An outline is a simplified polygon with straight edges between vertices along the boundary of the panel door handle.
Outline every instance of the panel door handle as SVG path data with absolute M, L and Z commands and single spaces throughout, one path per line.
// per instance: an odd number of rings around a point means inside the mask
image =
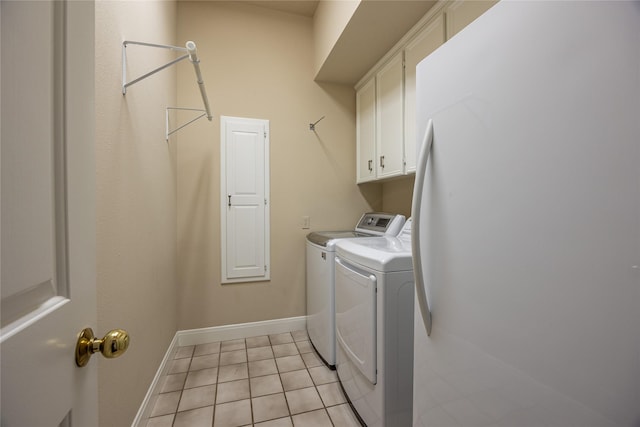
M 129 345 L 129 335 L 125 330 L 119 329 L 115 329 L 110 331 L 101 339 L 96 338 L 91 328 L 85 328 L 80 334 L 77 341 L 76 350 L 76 363 L 78 367 L 84 367 L 89 361 L 93 353 L 100 352 L 105 358 L 115 358 L 120 356 L 125 353 Z
M 411 236 L 412 258 L 416 293 L 424 325 L 428 336 L 430 336 L 432 329 L 432 320 L 431 309 L 427 295 L 426 284 L 422 267 L 419 239 L 420 235 L 420 227 L 422 211 L 422 199 L 424 184 L 426 177 L 426 169 L 430 151 L 433 143 L 434 132 L 432 120 L 429 120 L 418 158 L 412 201 L 412 213 Z
M 385 165 L 384 164 L 384 160 L 385 156 L 383 155 L 384 156 L 380 156 L 380 167 L 384 169 Z
M 228 195 L 228 205 L 229 207 L 233 206 L 231 204 L 231 197 L 232 197 L 229 193 Z
M 371 173 L 373 171 L 372 164 L 372 160 L 368 160 L 368 169 Z

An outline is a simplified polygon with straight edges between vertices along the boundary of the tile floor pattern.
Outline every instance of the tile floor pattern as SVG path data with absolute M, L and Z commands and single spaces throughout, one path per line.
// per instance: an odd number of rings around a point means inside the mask
M 242 426 L 283 427 L 287 426 L 320 427 L 360 427 L 342 392 L 335 371 L 329 370 L 315 353 L 305 330 L 287 333 L 180 347 L 170 365 L 168 373 L 160 382 L 161 391 L 147 422 L 146 427 L 231 427 Z

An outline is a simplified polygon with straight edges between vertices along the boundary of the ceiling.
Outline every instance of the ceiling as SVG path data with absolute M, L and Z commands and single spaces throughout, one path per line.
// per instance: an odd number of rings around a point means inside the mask
M 295 14 L 309 17 L 313 17 L 314 14 L 320 0 L 245 0 L 240 0 L 252 5 Z
M 363 77 L 424 15 L 436 2 L 435 0 L 362 0 L 328 56 L 316 74 L 315 80 L 353 85 Z M 320 0 L 234 0 L 252 5 L 312 18 Z
M 337 41 L 332 50 L 318 71 L 315 80 L 340 83 L 352 85 L 356 83 L 423 17 L 437 1 L 413 0 L 363 0 L 358 7 Z

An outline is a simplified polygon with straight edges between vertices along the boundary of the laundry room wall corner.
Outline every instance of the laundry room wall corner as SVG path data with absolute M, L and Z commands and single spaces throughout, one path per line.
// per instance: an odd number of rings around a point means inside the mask
M 410 175 L 409 176 L 382 183 L 382 210 L 386 212 L 390 212 L 402 214 L 409 218 L 411 215 L 411 206 L 415 175 Z
M 176 285 L 176 192 L 173 147 L 164 141 L 164 108 L 176 102 L 175 69 L 169 68 L 129 88 L 125 97 L 122 93 L 122 41 L 129 40 L 166 44 L 175 44 L 176 3 L 172 1 L 116 2 L 99 0 L 95 5 L 96 189 L 97 299 L 98 330 L 93 331 L 100 337 L 112 328 L 122 328 L 128 331 L 132 341 L 125 356 L 114 359 L 94 358 L 89 362 L 99 364 L 99 421 L 101 427 L 130 425 L 164 355 L 177 329 Z M 127 51 L 129 79 L 141 75 L 175 57 L 175 51 L 128 46 Z
M 305 235 L 312 230 L 350 228 L 370 206 L 355 184 L 355 95 L 352 87 L 334 84 L 320 85 L 314 82 L 313 23 L 311 18 L 236 2 L 178 2 L 178 40 L 192 39 L 197 43 L 205 82 L 214 114 L 214 122 L 200 121 L 177 134 L 178 275 L 180 286 L 178 297 L 179 329 L 189 329 L 283 318 L 305 315 Z M 221 284 L 220 211 L 220 115 L 270 120 L 270 191 L 271 281 Z M 178 101 L 180 105 L 199 105 L 199 93 L 193 87 L 193 69 L 178 67 Z M 323 116 L 327 117 L 316 126 L 315 132 L 309 130 L 309 124 Z M 305 215 L 310 218 L 310 229 L 302 229 L 302 219 Z

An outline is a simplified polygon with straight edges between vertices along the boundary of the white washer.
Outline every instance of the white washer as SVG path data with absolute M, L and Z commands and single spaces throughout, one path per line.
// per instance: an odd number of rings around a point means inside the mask
M 351 404 L 363 422 L 369 427 L 399 427 L 412 425 L 414 280 L 411 255 L 410 218 L 398 237 L 347 239 L 338 241 L 336 245 L 336 269 L 335 273 L 336 307 L 337 371 L 341 385 Z
M 391 235 L 395 236 L 401 231 L 405 221 L 405 216 L 382 213 L 364 213 L 353 231 L 327 231 L 315 232 L 307 234 L 306 255 L 306 290 L 307 312 L 307 328 L 310 339 L 318 354 L 329 367 L 334 368 L 336 359 L 335 350 L 335 305 L 334 268 L 335 245 L 339 240 L 349 238 L 368 238 L 375 236 Z

